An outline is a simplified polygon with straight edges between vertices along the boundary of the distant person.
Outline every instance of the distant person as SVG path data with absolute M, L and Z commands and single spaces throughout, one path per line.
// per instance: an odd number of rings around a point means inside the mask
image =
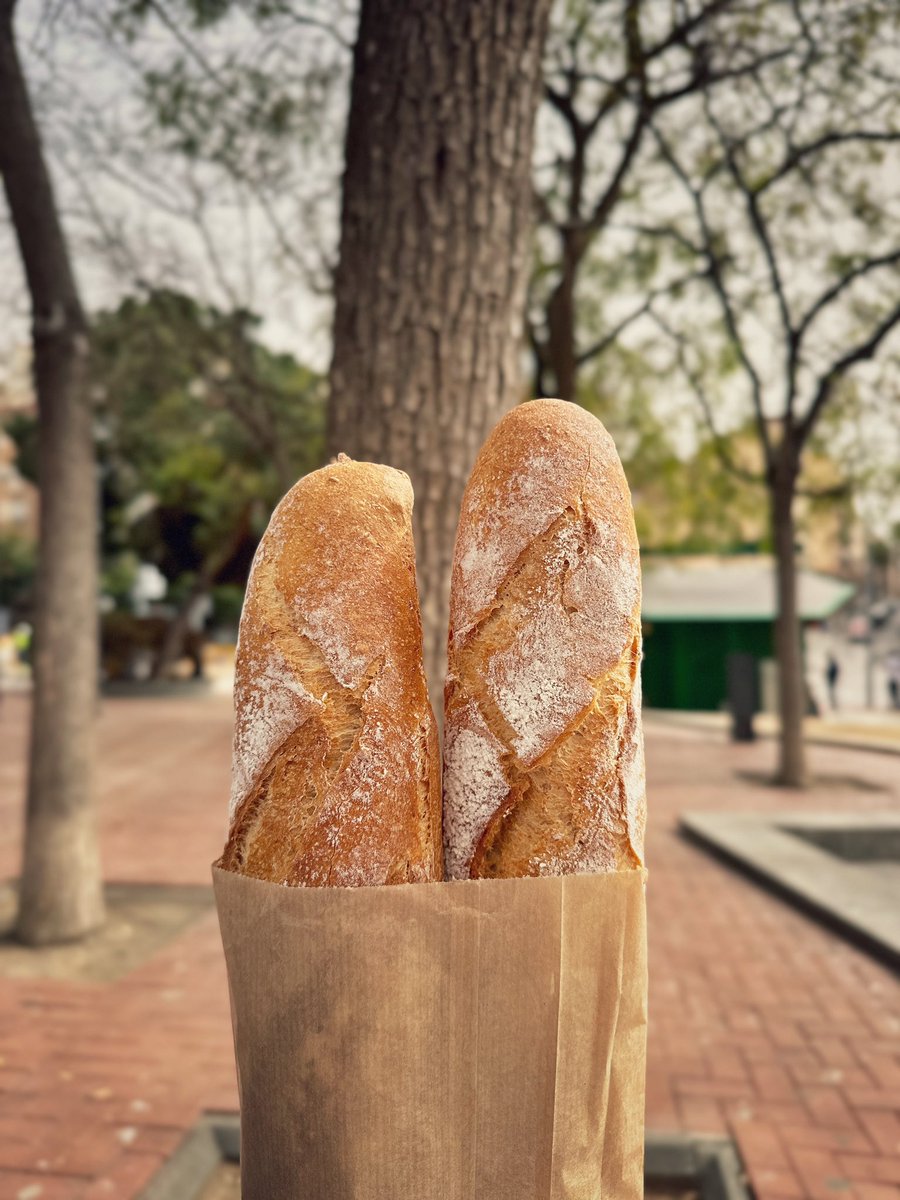
M 900 709 L 900 651 L 894 651 L 887 656 L 886 664 L 888 687 L 891 705 L 894 710 Z
M 838 707 L 837 702 L 836 688 L 840 673 L 840 666 L 834 655 L 830 653 L 826 668 L 826 676 L 830 705 L 835 711 Z

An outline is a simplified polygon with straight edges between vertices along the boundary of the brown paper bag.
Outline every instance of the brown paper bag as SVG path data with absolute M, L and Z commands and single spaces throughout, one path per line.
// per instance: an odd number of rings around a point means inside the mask
M 288 888 L 215 869 L 213 877 L 229 978 L 241 1105 L 243 1200 L 635 1200 L 642 1196 L 646 997 L 644 873 L 475 881 L 350 889 Z

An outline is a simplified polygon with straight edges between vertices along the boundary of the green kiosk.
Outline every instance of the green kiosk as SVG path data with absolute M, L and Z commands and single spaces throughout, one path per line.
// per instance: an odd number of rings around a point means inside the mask
M 736 555 L 731 557 L 646 555 L 643 560 L 643 624 L 644 631 L 643 704 L 649 708 L 707 711 L 723 709 L 728 696 L 727 663 L 730 654 L 750 654 L 758 663 L 774 658 L 773 623 L 776 611 L 774 561 L 765 555 Z M 805 623 L 824 621 L 849 601 L 855 591 L 854 585 L 827 575 L 801 568 L 798 573 L 800 619 Z

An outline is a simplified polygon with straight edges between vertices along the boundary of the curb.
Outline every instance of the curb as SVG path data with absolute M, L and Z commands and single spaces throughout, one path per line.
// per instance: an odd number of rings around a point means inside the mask
M 650 1132 L 646 1139 L 645 1175 L 648 1181 L 658 1184 L 699 1188 L 701 1200 L 752 1200 L 734 1143 L 727 1139 L 679 1134 L 657 1134 Z M 139 1196 L 138 1200 L 197 1200 L 214 1171 L 224 1163 L 238 1163 L 240 1158 L 239 1116 L 232 1114 L 207 1113 L 187 1135 L 179 1147 Z

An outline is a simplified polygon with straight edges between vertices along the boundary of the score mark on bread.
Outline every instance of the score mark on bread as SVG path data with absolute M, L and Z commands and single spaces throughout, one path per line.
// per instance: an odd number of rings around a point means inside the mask
M 286 885 L 358 886 L 441 879 L 440 783 L 436 728 L 424 678 L 411 523 L 412 488 L 403 472 L 343 457 L 300 480 L 277 507 L 255 556 L 245 599 L 236 658 L 233 776 L 229 838 L 220 864 L 228 869 Z

